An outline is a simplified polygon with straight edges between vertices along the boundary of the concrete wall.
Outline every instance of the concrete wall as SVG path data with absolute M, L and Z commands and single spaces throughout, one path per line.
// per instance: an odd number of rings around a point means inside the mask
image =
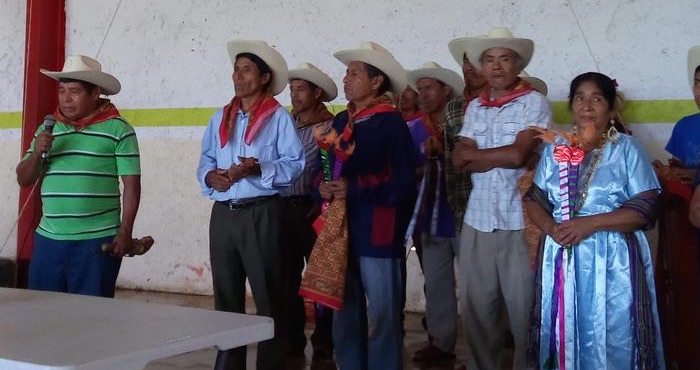
M 153 234 L 157 244 L 146 256 L 125 260 L 119 282 L 120 286 L 208 294 L 211 288 L 208 259 L 207 234 L 210 202 L 200 196 L 194 174 L 198 158 L 199 142 L 208 115 L 193 108 L 221 106 L 232 97 L 231 66 L 224 47 L 227 40 L 234 38 L 265 39 L 279 49 L 291 67 L 308 60 L 323 68 L 340 84 L 345 67 L 331 56 L 337 50 L 357 47 L 361 41 L 373 40 L 389 48 L 406 68 L 416 68 L 429 59 L 459 71 L 459 67 L 447 51 L 447 42 L 454 37 L 487 33 L 492 26 L 508 25 L 516 35 L 535 39 L 536 51 L 527 71 L 549 83 L 550 98 L 560 109 L 566 97 L 569 81 L 578 73 L 597 69 L 616 78 L 628 99 L 659 111 L 658 120 L 636 119 L 631 127 L 653 157 L 664 158 L 663 146 L 672 128 L 671 123 L 693 109 L 686 72 L 686 52 L 691 45 L 700 44 L 697 31 L 700 3 L 696 0 L 655 1 L 651 0 L 573 1 L 538 0 L 525 2 L 498 0 L 386 1 L 323 1 L 289 2 L 269 0 L 230 1 L 140 0 L 67 0 L 67 54 L 81 53 L 98 57 L 106 70 L 120 78 L 124 90 L 112 99 L 122 109 L 136 109 L 127 116 L 137 128 L 142 152 L 144 193 L 136 229 L 137 234 Z M 0 239 L 8 235 L 17 207 L 17 187 L 13 182 L 18 147 L 17 118 L 8 113 L 21 111 L 24 26 L 24 1 L 0 0 L 0 71 L 0 86 L 4 87 L 0 100 L 0 144 L 2 185 Z M 421 283 L 414 282 L 409 293 L 414 304 L 420 300 Z M 9 244 L 0 255 L 14 255 L 14 240 Z M 280 98 L 284 104 L 290 103 L 286 91 Z M 414 262 L 411 267 L 414 277 L 419 277 Z M 333 104 L 343 104 L 342 94 Z
M 16 229 L 13 228 L 18 210 L 17 202 L 19 188 L 15 180 L 14 168 L 19 157 L 20 145 L 20 131 L 16 128 L 10 128 L 18 115 L 9 112 L 18 112 L 22 110 L 25 25 L 25 6 L 22 1 L 12 0 L 0 0 L 0 90 L 0 112 L 8 112 L 0 115 L 0 171 L 0 218 L 0 257 L 9 257 L 14 258 L 16 254 Z

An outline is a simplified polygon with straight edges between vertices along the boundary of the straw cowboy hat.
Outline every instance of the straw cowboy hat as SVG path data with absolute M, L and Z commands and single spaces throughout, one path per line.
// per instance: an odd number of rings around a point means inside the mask
M 422 68 L 413 70 L 407 72 L 409 83 L 414 90 L 418 91 L 417 84 L 419 79 L 426 78 L 431 78 L 442 82 L 451 87 L 453 96 L 461 96 L 464 90 L 465 85 L 461 77 L 455 72 L 449 69 L 441 67 L 437 62 L 430 61 L 423 64 Z
M 460 67 L 462 67 L 464 62 L 464 57 L 467 52 L 466 45 L 468 39 L 481 38 L 486 38 L 486 35 L 479 35 L 472 37 L 462 37 L 456 38 L 452 40 L 448 43 L 448 48 L 453 57 Z
M 692 90 L 694 85 L 694 81 L 695 71 L 700 64 L 700 45 L 696 45 L 698 46 L 691 47 L 688 52 L 688 70 L 690 85 Z
M 524 62 L 523 69 L 530 62 L 534 49 L 534 41 L 524 38 L 515 38 L 507 27 L 493 27 L 486 36 L 466 37 L 455 39 L 450 42 L 449 46 L 452 53 L 461 65 L 462 61 L 462 56 L 465 52 L 471 63 L 474 67 L 480 69 L 480 59 L 483 52 L 491 48 L 500 47 L 509 49 L 514 51 L 520 55 Z M 459 54 L 459 58 L 452 52 L 453 48 L 457 51 L 464 51 Z
M 390 90 L 394 92 L 399 92 L 404 90 L 408 84 L 406 72 L 397 60 L 393 56 L 390 52 L 380 45 L 373 42 L 363 42 L 359 49 L 354 49 L 338 51 L 333 55 L 343 64 L 348 65 L 353 61 L 359 61 L 376 67 L 388 76 L 390 81 Z
M 548 88 L 546 83 L 542 80 L 536 77 L 530 76 L 523 70 L 519 75 L 519 77 L 527 82 L 538 92 L 546 96 L 548 92 Z
M 331 101 L 337 97 L 337 87 L 333 80 L 326 74 L 311 63 L 300 63 L 296 69 L 289 70 L 289 80 L 300 79 L 308 81 L 318 86 L 323 91 L 322 100 L 327 102 Z
M 57 81 L 63 78 L 71 79 L 88 82 L 101 87 L 101 93 L 105 95 L 115 95 L 121 90 L 121 83 L 112 75 L 102 72 L 101 64 L 96 60 L 83 55 L 72 55 L 67 57 L 61 71 L 49 71 L 45 69 L 40 69 L 41 73 Z
M 284 59 L 280 53 L 265 42 L 260 40 L 253 40 L 235 39 L 227 42 L 227 50 L 232 63 L 235 65 L 236 55 L 243 53 L 249 53 L 257 56 L 265 62 L 270 68 L 272 72 L 270 87 L 270 94 L 277 95 L 283 91 L 288 82 L 288 68 Z

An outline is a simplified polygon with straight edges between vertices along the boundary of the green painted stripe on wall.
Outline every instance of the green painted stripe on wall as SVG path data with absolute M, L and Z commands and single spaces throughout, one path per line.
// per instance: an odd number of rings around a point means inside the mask
M 203 126 L 207 125 L 210 117 L 215 112 L 217 108 L 172 108 L 168 109 L 120 109 L 120 112 L 124 118 L 134 126 L 144 127 L 161 126 Z
M 21 112 L 0 112 L 0 129 L 4 129 L 19 128 L 21 127 L 22 120 L 22 116 Z
M 655 100 L 653 101 L 626 101 L 622 114 L 625 122 L 629 124 L 644 123 L 659 123 L 664 122 L 675 123 L 682 117 L 699 112 L 694 100 Z M 558 101 L 552 103 L 552 109 L 553 119 L 555 123 L 560 124 L 570 123 L 572 120 L 567 102 Z
M 151 109 L 123 109 L 119 112 L 133 125 L 137 127 L 200 126 L 206 125 L 210 117 L 217 108 L 155 108 Z M 697 112 L 698 110 L 693 100 L 655 100 L 651 101 L 627 101 L 623 113 L 626 123 L 657 123 L 662 122 L 674 123 L 683 117 Z M 568 102 L 558 101 L 552 103 L 553 121 L 558 124 L 565 124 L 571 122 L 571 115 L 568 108 Z M 21 112 L 0 112 L 0 129 L 20 128 L 22 120 Z M 340 112 L 345 109 L 345 105 L 331 105 L 330 110 L 335 113 Z

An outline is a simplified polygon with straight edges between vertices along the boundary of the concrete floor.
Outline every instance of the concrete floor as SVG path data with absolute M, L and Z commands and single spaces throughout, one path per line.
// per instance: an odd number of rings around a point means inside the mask
M 404 344 L 404 369 L 411 370 L 451 370 L 458 367 L 464 359 L 464 344 L 460 337 L 457 346 L 457 361 L 452 361 L 427 365 L 420 365 L 412 362 L 411 358 L 415 351 L 426 345 L 427 336 L 421 325 L 422 314 L 408 313 L 406 317 L 405 327 L 406 333 Z M 119 290 L 116 295 L 116 299 L 125 299 L 156 303 L 209 309 L 214 309 L 213 297 L 163 293 L 146 292 L 126 290 Z M 152 363 L 144 370 L 199 370 L 212 369 L 216 355 L 215 348 L 210 348 L 164 359 Z M 312 362 L 311 357 L 312 353 L 310 343 L 305 350 L 305 359 L 289 361 L 285 370 L 325 370 L 336 369 L 335 363 L 331 360 Z M 248 345 L 248 369 L 254 369 L 256 348 Z M 307 326 L 307 338 L 314 328 Z M 253 308 L 249 313 L 255 312 Z

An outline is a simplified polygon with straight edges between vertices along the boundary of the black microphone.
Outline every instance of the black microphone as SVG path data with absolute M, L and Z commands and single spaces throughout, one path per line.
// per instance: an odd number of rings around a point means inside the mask
M 43 124 L 45 128 L 45 131 L 52 133 L 56 121 L 53 115 L 47 115 L 44 119 Z M 49 155 L 47 151 L 42 151 L 41 156 L 41 161 L 44 166 L 47 166 L 49 161 Z

